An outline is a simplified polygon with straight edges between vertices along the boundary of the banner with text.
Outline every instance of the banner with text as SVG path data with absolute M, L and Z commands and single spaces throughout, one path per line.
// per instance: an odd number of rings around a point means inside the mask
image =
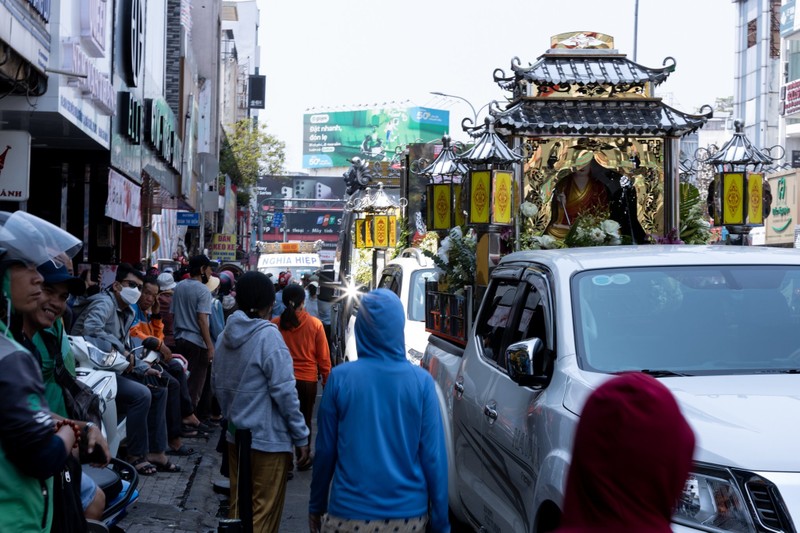
M 411 143 L 433 141 L 442 137 L 449 129 L 449 111 L 418 107 L 389 106 L 373 109 L 304 114 L 303 135 L 303 168 L 345 167 L 350 165 L 351 158 L 356 156 L 369 161 L 389 161 L 395 154 L 395 149 Z
M 141 227 L 142 221 L 140 204 L 141 196 L 141 188 L 114 170 L 109 170 L 108 187 L 108 194 L 105 211 L 106 216 L 119 221 L 125 222 L 132 226 Z
M 215 259 L 221 261 L 236 261 L 237 238 L 236 235 L 230 234 L 213 234 L 211 245 L 209 249 L 211 259 Z

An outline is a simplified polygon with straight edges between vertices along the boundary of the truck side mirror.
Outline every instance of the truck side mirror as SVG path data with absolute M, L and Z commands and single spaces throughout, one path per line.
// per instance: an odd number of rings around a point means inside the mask
M 541 339 L 533 338 L 510 345 L 506 351 L 506 364 L 509 377 L 520 386 L 544 386 L 549 380 L 549 376 L 542 370 L 548 367 L 546 360 L 549 351 L 545 348 Z

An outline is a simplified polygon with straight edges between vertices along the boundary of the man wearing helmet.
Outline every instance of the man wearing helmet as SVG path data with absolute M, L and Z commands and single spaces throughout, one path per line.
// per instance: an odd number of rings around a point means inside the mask
M 5 400 L 0 414 L 0 532 L 50 531 L 53 515 L 52 476 L 63 469 L 70 451 L 76 444 L 82 432 L 81 426 L 52 415 L 45 398 L 45 390 L 40 369 L 30 350 L 23 345 L 30 343 L 21 330 L 21 313 L 31 312 L 38 306 L 42 291 L 42 278 L 36 267 L 63 254 L 70 258 L 80 248 L 81 242 L 56 226 L 22 211 L 12 213 L 0 212 L 0 274 L 3 297 L 0 303 L 0 348 L 0 396 Z

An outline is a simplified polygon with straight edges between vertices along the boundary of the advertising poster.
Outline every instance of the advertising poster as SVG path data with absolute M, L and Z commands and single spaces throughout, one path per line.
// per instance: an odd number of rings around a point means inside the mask
M 215 259 L 223 262 L 236 260 L 237 236 L 233 234 L 213 234 L 209 251 L 211 259 Z
M 429 108 L 392 106 L 383 108 L 304 114 L 303 135 L 303 168 L 312 168 L 348 167 L 352 158 L 356 156 L 368 161 L 390 161 L 394 156 L 397 148 L 414 143 L 433 141 L 441 138 L 449 129 L 449 112 Z

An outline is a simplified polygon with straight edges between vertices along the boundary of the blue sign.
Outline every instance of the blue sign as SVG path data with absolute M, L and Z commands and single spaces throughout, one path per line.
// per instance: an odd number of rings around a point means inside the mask
M 282 225 L 284 217 L 284 213 L 280 212 L 276 213 L 275 213 L 272 219 L 271 226 L 274 227 L 279 227 Z
M 177 226 L 199 226 L 200 222 L 199 218 L 201 214 L 196 212 L 178 211 L 177 214 Z

